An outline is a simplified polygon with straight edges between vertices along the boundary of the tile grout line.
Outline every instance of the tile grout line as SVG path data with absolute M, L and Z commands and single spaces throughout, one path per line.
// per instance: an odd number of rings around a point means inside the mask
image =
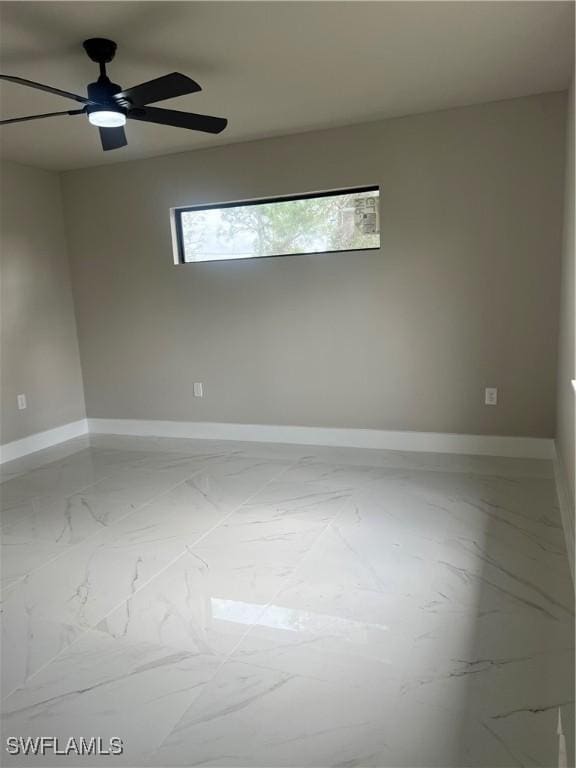
M 113 530 L 114 526 L 120 522 L 125 520 L 133 514 L 137 513 L 163 496 L 171 492 L 202 470 L 202 468 L 183 480 L 179 481 L 172 486 L 160 492 L 146 501 L 135 509 L 119 518 L 110 526 L 104 527 L 109 530 Z M 15 589 L 23 584 L 30 575 L 35 574 L 70 552 L 70 551 L 101 534 L 104 529 L 99 529 L 68 549 L 37 568 L 32 570 L 16 583 L 5 589 Z M 74 641 L 63 648 L 40 667 L 36 671 L 26 678 L 25 683 L 32 678 L 43 669 L 74 644 L 89 631 L 95 631 L 93 626 L 86 628 L 81 625 L 67 623 L 67 625 L 75 628 L 81 630 L 80 634 L 76 637 Z M 0 697 L 0 701 L 4 701 L 22 686 L 17 686 L 7 694 Z M 12 591 L 11 591 L 2 596 L 5 601 L 10 598 Z
M 105 616 L 100 619 L 98 623 L 105 620 L 109 616 L 116 610 L 129 601 L 144 588 L 178 561 L 187 554 L 195 554 L 190 550 L 196 546 L 225 522 L 230 517 L 236 513 L 239 509 L 264 490 L 269 484 L 278 480 L 283 475 L 299 463 L 300 459 L 281 470 L 278 474 L 271 478 L 226 514 L 216 523 L 191 543 L 184 545 L 183 551 L 172 559 L 169 563 L 152 576 L 134 591 L 125 599 L 116 604 Z M 185 483 L 185 480 L 178 485 Z
M 306 552 L 297 560 L 289 574 L 287 575 L 282 583 L 265 604 L 257 615 L 256 620 L 251 623 L 246 629 L 237 642 L 217 666 L 213 674 L 186 708 L 173 728 L 159 744 L 154 749 L 153 754 L 160 750 L 190 707 L 200 698 L 206 688 L 216 677 L 227 663 L 232 660 L 233 656 L 252 631 L 260 619 L 272 604 L 277 595 L 281 593 L 289 579 L 293 578 L 297 571 L 326 532 L 333 524 L 343 511 L 341 508 L 330 521 L 328 521 L 315 538 Z M 286 472 L 296 466 L 304 457 L 303 457 L 285 470 Z M 159 764 L 155 764 L 150 768 L 163 768 Z M 236 663 L 247 663 L 239 659 Z M 261 490 L 268 484 L 265 484 Z
M 59 462 L 64 461 L 85 451 L 91 449 L 91 445 L 87 439 L 89 436 L 85 434 L 64 442 L 69 443 L 76 440 L 83 441 L 87 441 L 78 445 L 78 448 L 57 458 L 43 462 L 38 455 L 48 451 L 52 451 L 61 447 L 64 443 L 53 445 L 27 455 L 0 464 L 0 489 L 3 484 L 13 480 L 21 479 L 26 475 L 37 470 L 49 467 Z M 6 466 L 11 463 L 29 459 L 35 456 L 40 463 L 28 467 L 12 474 L 7 474 Z
M 125 514 L 114 520 L 111 525 L 106 525 L 101 528 L 95 530 L 84 538 L 69 546 L 63 551 L 55 555 L 44 563 L 32 569 L 14 583 L 3 588 L 0 588 L 0 602 L 9 596 L 9 591 L 22 583 L 30 576 L 35 574 L 81 545 L 101 534 L 106 530 L 113 531 L 115 526 L 132 515 L 140 511 L 149 504 L 155 501 L 165 493 L 169 493 L 204 469 L 200 468 L 184 479 L 179 481 L 174 485 L 165 490 L 160 492 Z M 113 477 L 116 470 L 110 470 L 112 471 L 93 483 L 91 483 L 63 497 L 66 501 L 75 495 L 84 493 L 87 490 Z M 43 497 L 39 495 L 32 498 L 32 503 Z M 128 467 L 131 469 L 141 469 L 138 467 Z M 222 454 L 227 457 L 233 454 Z
M 320 540 L 344 510 L 340 509 L 331 520 L 329 520 L 316 536 L 309 547 L 294 564 L 290 572 L 285 578 L 281 586 L 277 589 L 264 606 L 262 610 L 257 617 L 258 619 L 262 617 L 266 610 L 272 605 L 274 600 L 284 589 L 288 581 L 294 577 L 305 560 L 309 557 L 311 552 L 317 545 Z M 255 620 L 247 629 L 240 639 L 233 648 L 226 661 L 233 655 L 249 634 L 257 623 Z
M 231 659 L 237 649 L 245 639 L 257 622 L 255 621 L 248 626 L 238 641 L 217 665 L 212 675 L 204 684 L 201 689 L 188 705 L 174 726 L 163 739 L 154 749 L 154 753 L 159 750 L 178 724 L 187 710 L 202 694 L 207 686 L 213 681 L 223 668 Z M 288 575 L 282 584 L 265 604 L 257 616 L 258 620 L 272 603 L 272 601 L 282 589 L 287 580 L 292 576 L 299 565 L 326 530 L 333 521 L 329 521 L 314 540 L 309 550 L 302 555 L 295 565 L 293 571 Z M 279 479 L 284 474 L 298 465 L 307 456 L 302 456 L 286 468 L 276 476 L 268 481 L 253 494 L 248 497 L 242 504 L 237 507 L 207 533 L 212 532 L 225 519 L 236 512 L 271 483 Z M 182 557 L 186 553 L 182 553 L 174 562 Z M 199 542 L 204 537 L 200 537 L 195 544 Z M 160 768 L 160 766 L 155 766 L 152 768 Z
M 4 696 L 0 700 L 5 701 L 14 693 L 23 687 L 38 674 L 76 644 L 82 638 L 90 632 L 99 631 L 92 625 L 85 628 L 75 624 L 71 625 L 81 630 L 80 634 L 72 641 L 25 679 L 23 685 L 17 686 Z M 286 472 L 290 470 L 300 462 L 302 456 L 293 463 L 289 465 L 272 478 L 271 478 L 221 519 L 211 528 L 194 541 L 193 546 L 211 533 L 229 517 L 264 489 L 268 484 L 277 480 Z M 104 620 L 115 610 L 129 601 L 136 594 L 175 563 L 189 551 L 187 545 L 182 552 L 163 568 L 151 577 L 138 588 L 99 619 L 98 623 Z M 165 494 L 184 484 L 190 478 L 186 478 L 168 489 L 156 495 L 132 512 L 115 522 L 126 519 L 129 515 L 139 511 Z M 82 543 L 90 539 L 88 536 Z M 193 473 L 191 477 L 198 473 Z
M 0 587 L 0 602 L 9 596 L 10 590 L 21 584 L 31 575 L 39 571 L 64 555 L 80 544 L 101 532 L 103 529 L 98 529 L 83 539 L 67 548 L 64 552 L 57 553 L 51 558 L 37 567 L 33 568 L 21 577 L 15 582 L 5 587 Z M 69 493 L 62 496 L 62 500 L 66 502 L 75 495 L 83 493 L 89 489 L 110 478 L 115 470 L 111 470 L 110 474 L 106 474 L 97 480 Z M 43 498 L 42 493 L 31 497 L 30 502 L 33 508 L 32 511 L 25 514 L 23 518 L 27 518 L 35 513 L 38 500 Z M 2 528 L 0 524 L 0 538 L 2 538 Z M 30 471 L 46 468 L 41 466 Z M 19 478 L 28 473 L 24 473 L 17 478 Z M 51 463 L 56 464 L 58 460 Z M 0 482 L 0 491 L 2 484 Z M 50 540 L 46 539 L 47 543 Z
M 85 450 L 89 451 L 93 450 L 89 447 L 75 453 L 70 454 L 62 459 L 58 459 L 45 465 L 41 465 L 32 469 L 28 472 L 25 472 L 12 478 L 8 478 L 4 481 L 0 482 L 0 490 L 4 482 L 21 479 L 25 476 L 34 472 L 50 468 L 60 461 L 65 461 L 77 455 Z M 68 494 L 64 494 L 65 499 L 78 493 L 81 493 L 100 482 L 108 478 L 114 470 L 111 470 L 110 474 L 106 474 L 97 480 Z M 38 494 L 30 498 L 32 502 L 33 502 L 42 497 L 42 494 Z
M 30 576 L 41 570 L 78 546 L 93 537 L 102 532 L 103 529 L 96 529 L 95 531 L 79 541 L 71 545 L 61 552 L 59 552 L 38 566 L 33 568 L 22 576 L 15 582 L 7 586 L 0 589 L 0 601 L 9 595 L 11 589 L 22 583 Z M 82 494 L 89 489 L 109 478 L 112 475 L 105 475 L 100 479 L 82 488 L 67 495 L 63 496 L 63 501 L 68 502 L 69 499 L 78 494 Z M 24 516 L 26 518 L 30 516 L 36 511 L 34 508 L 38 499 L 43 497 L 39 495 L 30 499 L 33 506 L 33 510 Z M 113 525 L 125 518 L 125 515 L 113 523 Z M 41 539 L 41 541 L 52 542 L 47 539 Z M 0 529 L 0 538 L 3 532 Z M 112 526 L 104 526 L 110 528 Z
M 269 607 L 273 604 L 273 600 L 281 593 L 289 579 L 293 578 L 297 573 L 306 559 L 310 557 L 312 551 L 330 528 L 334 526 L 339 517 L 346 511 L 344 507 L 344 501 L 341 502 L 342 506 L 336 513 L 333 518 L 329 520 L 314 539 L 310 546 L 295 563 L 289 575 L 287 575 L 282 585 L 276 590 L 257 617 L 259 619 Z M 257 622 L 255 620 L 247 629 L 240 639 L 233 648 L 229 656 L 235 652 L 253 629 Z

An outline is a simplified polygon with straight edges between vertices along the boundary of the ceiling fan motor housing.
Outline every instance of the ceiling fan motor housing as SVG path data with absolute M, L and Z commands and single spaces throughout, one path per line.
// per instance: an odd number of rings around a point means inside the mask
M 88 84 L 87 89 L 88 98 L 91 100 L 100 104 L 108 104 L 111 106 L 117 107 L 118 103 L 113 97 L 122 90 L 121 86 L 112 82 L 106 77 L 101 77 L 95 82 Z

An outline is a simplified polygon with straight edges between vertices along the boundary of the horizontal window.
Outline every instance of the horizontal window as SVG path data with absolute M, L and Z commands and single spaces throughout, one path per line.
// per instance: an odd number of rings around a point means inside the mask
M 365 187 L 296 196 L 175 209 L 173 219 L 179 259 L 181 263 L 337 252 L 380 248 L 379 221 L 379 187 Z

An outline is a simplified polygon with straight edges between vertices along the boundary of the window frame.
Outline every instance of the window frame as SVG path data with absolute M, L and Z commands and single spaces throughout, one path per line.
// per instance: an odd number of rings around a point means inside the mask
M 377 246 L 325 251 L 306 251 L 294 253 L 272 254 L 261 256 L 251 256 L 240 258 L 233 258 L 205 259 L 197 261 L 185 261 L 185 255 L 183 237 L 182 214 L 188 212 L 232 208 L 240 208 L 273 203 L 330 197 L 335 197 L 350 194 L 368 192 L 378 192 L 378 209 L 380 209 L 380 185 L 368 185 L 366 186 L 352 187 L 299 194 L 291 194 L 262 198 L 253 198 L 242 200 L 186 206 L 178 206 L 171 209 L 172 236 L 174 251 L 174 264 L 179 265 L 186 265 L 238 261 L 247 261 L 274 258 L 283 258 L 293 256 L 310 256 L 339 253 L 375 251 L 380 249 L 381 245 Z M 379 217 L 380 221 L 380 210 L 378 210 Z

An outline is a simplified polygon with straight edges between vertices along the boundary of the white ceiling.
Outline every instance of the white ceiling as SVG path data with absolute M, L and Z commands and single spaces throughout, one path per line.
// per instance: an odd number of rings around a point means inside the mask
M 111 37 L 120 48 L 109 69 L 112 80 L 126 87 L 176 70 L 190 76 L 203 86 L 203 92 L 154 105 L 229 117 L 229 128 L 218 137 L 139 123 L 128 123 L 129 147 L 102 153 L 97 132 L 82 115 L 0 127 L 3 155 L 27 164 L 56 169 L 67 169 L 190 150 L 199 147 L 309 130 L 556 90 L 567 88 L 573 65 L 573 2 L 328 2 L 134 2 L 0 2 L 0 29 L 1 71 L 83 94 L 87 83 L 96 79 L 97 67 L 85 55 L 80 43 L 87 37 Z M 3 118 L 77 107 L 75 102 L 5 82 L 0 89 L 1 114 Z

